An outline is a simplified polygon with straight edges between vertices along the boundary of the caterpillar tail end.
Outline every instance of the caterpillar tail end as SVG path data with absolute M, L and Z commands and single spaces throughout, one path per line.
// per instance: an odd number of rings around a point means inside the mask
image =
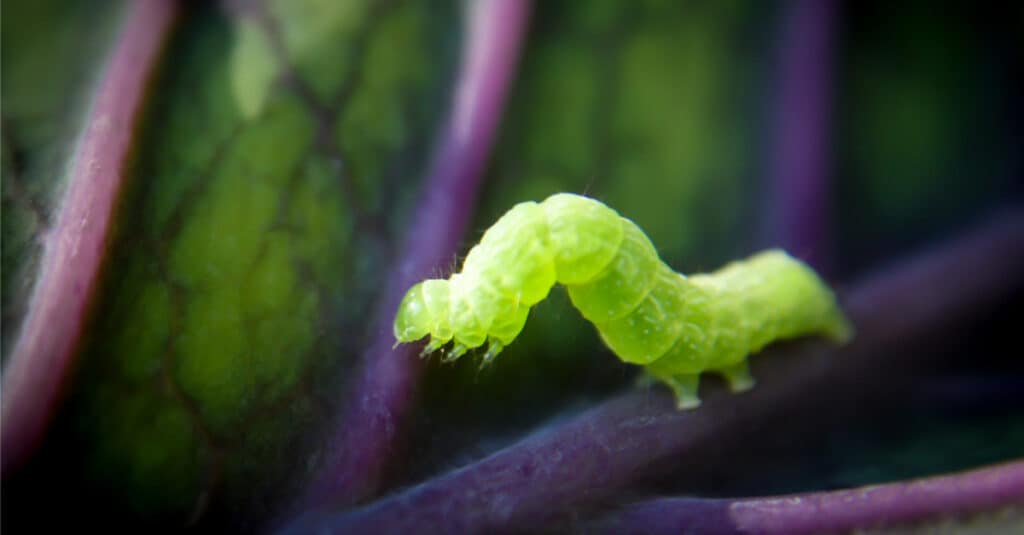
M 855 335 L 855 330 L 852 323 L 841 312 L 837 312 L 837 314 L 827 329 L 825 334 L 828 339 L 837 344 L 843 345 L 851 341 Z

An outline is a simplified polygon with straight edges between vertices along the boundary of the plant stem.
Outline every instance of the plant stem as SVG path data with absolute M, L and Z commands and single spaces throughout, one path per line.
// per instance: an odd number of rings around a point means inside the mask
M 707 395 L 700 410 L 676 411 L 671 395 L 663 389 L 632 391 L 596 407 L 565 423 L 546 428 L 480 461 L 350 512 L 312 511 L 289 525 L 297 532 L 477 533 L 498 530 L 527 530 L 545 527 L 578 509 L 608 499 L 631 483 L 652 478 L 655 470 L 680 458 L 698 463 L 726 444 L 741 444 L 752 439 L 750 431 L 776 432 L 764 427 L 774 419 L 788 422 L 835 421 L 838 405 L 876 399 L 884 382 L 910 363 L 930 356 L 918 347 L 947 336 L 956 322 L 985 310 L 1024 285 L 1024 210 L 1007 214 L 961 238 L 862 283 L 848 297 L 846 308 L 858 331 L 853 343 L 839 349 L 816 340 L 779 346 L 754 359 L 757 387 L 744 395 L 731 395 L 720 390 Z
M 735 499 L 665 498 L 636 503 L 604 517 L 587 529 L 587 533 L 708 533 L 756 535 L 795 535 L 819 533 L 845 532 L 859 528 L 888 526 L 915 521 L 934 515 L 952 516 L 991 510 L 1024 501 L 1024 461 L 1017 461 L 961 473 L 845 490 L 767 497 Z
M 785 3 L 778 55 L 779 69 L 774 123 L 773 150 L 770 165 L 771 194 L 767 206 L 769 240 L 808 262 L 821 271 L 827 263 L 830 195 L 829 183 L 832 82 L 831 78 L 837 6 L 835 0 L 796 0 Z
M 530 3 L 525 0 L 484 0 L 468 3 L 468 25 L 460 75 L 449 116 L 424 186 L 424 192 L 408 231 L 403 254 L 379 303 L 372 338 L 348 393 L 346 409 L 335 424 L 325 450 L 329 458 L 302 500 L 305 506 L 352 504 L 375 494 L 381 486 L 384 472 L 395 459 L 408 417 L 414 406 L 422 365 L 412 345 L 394 346 L 392 323 L 401 297 L 410 286 L 431 275 L 454 257 L 471 217 L 485 163 L 493 143 L 507 93 L 514 74 L 526 29 Z
M 155 69 L 160 53 L 177 17 L 179 6 L 175 0 L 141 0 L 132 3 L 100 79 L 69 173 L 69 180 L 55 225 L 46 232 L 39 275 L 29 301 L 28 312 L 3 375 L 2 410 L 2 472 L 4 477 L 27 460 L 42 439 L 57 404 L 62 385 L 71 367 L 95 293 L 110 234 L 113 215 L 121 189 L 148 81 Z

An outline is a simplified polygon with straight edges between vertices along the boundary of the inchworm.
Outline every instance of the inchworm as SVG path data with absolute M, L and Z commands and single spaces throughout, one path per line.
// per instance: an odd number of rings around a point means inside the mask
M 600 202 L 580 195 L 558 193 L 539 203 L 518 203 L 485 232 L 479 244 L 470 249 L 461 271 L 446 279 L 428 279 L 411 287 L 400 304 L 393 328 L 398 343 L 410 342 L 431 335 L 423 354 L 435 352 L 454 339 L 454 345 L 444 360 L 455 360 L 471 349 L 488 344 L 482 365 L 490 363 L 523 330 L 530 308 L 545 298 L 556 282 L 565 285 L 573 305 L 596 327 L 603 341 L 622 361 L 644 366 L 648 373 L 673 389 L 679 409 L 699 406 L 697 392 L 700 373 L 710 371 L 723 375 L 735 393 L 749 389 L 754 385 L 746 358 L 773 341 L 817 334 L 841 343 L 851 338 L 851 327 L 838 306 L 831 290 L 809 267 L 780 250 L 768 250 L 743 261 L 734 262 L 713 273 L 687 277 L 672 270 L 658 256 L 654 246 L 638 226 Z

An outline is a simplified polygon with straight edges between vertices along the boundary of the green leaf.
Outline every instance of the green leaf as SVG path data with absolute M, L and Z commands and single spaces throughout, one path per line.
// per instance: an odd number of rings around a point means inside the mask
M 287 494 L 306 471 L 309 448 L 338 385 L 335 380 L 352 362 L 363 338 L 365 311 L 372 306 L 398 222 L 387 215 L 406 212 L 442 109 L 454 62 L 448 28 L 457 27 L 451 7 L 439 11 L 424 4 L 275 2 L 242 6 L 227 12 L 208 7 L 190 13 L 170 47 L 139 136 L 139 151 L 121 213 L 104 291 L 83 357 L 73 421 L 94 483 L 114 489 L 114 503 L 128 503 L 135 514 L 169 516 L 182 523 L 191 516 L 202 518 L 211 502 L 236 513 L 267 514 L 256 505 Z

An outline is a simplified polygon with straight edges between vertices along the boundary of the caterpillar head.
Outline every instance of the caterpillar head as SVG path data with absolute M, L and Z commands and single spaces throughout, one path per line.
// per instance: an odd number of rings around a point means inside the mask
M 432 343 L 445 342 L 451 339 L 452 335 L 449 325 L 448 305 L 449 301 L 449 284 L 447 280 L 437 279 L 428 279 L 411 287 L 401 301 L 394 323 L 394 335 L 398 343 L 405 343 L 418 340 L 429 334 L 433 337 Z

